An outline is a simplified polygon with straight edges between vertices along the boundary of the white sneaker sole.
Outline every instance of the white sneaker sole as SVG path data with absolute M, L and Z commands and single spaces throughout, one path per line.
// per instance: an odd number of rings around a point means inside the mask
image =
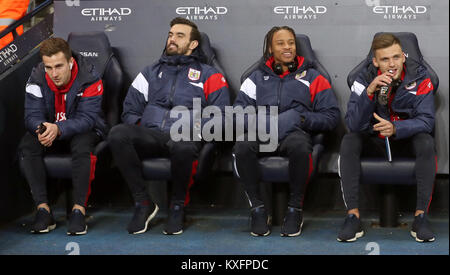
M 303 220 L 301 224 L 298 232 L 289 234 L 283 233 L 279 234 L 283 237 L 292 237 L 299 236 L 301 233 L 303 224 Z
M 252 232 L 251 233 L 252 236 L 259 237 L 264 236 L 268 236 L 271 232 L 269 229 L 267 232 L 263 234 L 259 234 Z
M 31 230 L 31 233 L 47 233 L 55 229 L 56 228 L 56 224 L 55 224 L 48 226 L 46 229 L 38 231 Z
M 81 232 L 74 232 L 76 233 L 67 232 L 67 235 L 75 236 L 76 235 L 82 235 L 87 234 L 87 231 L 88 227 L 86 224 L 85 230 Z
M 144 229 L 143 229 L 139 231 L 131 233 L 133 234 L 140 234 L 146 232 L 148 227 L 149 222 L 155 217 L 159 209 L 159 208 L 155 203 L 155 208 L 153 212 L 149 215 L 148 219 L 146 220 Z
M 412 237 L 415 238 L 416 241 L 421 243 L 424 242 L 431 242 L 435 241 L 435 240 L 434 236 L 432 239 L 426 240 L 419 239 L 417 236 L 417 233 L 413 231 L 410 231 Z
M 168 235 L 178 235 L 183 233 L 183 230 L 178 231 L 173 233 L 168 233 L 167 231 L 163 230 L 163 234 Z
M 259 234 L 252 232 L 251 231 L 251 235 L 256 237 L 267 236 L 271 233 L 270 229 L 265 233 L 263 234 Z M 272 221 L 272 217 L 270 216 L 268 216 L 267 223 L 269 227 L 270 227 Z
M 346 240 L 342 240 L 338 238 L 336 239 L 340 242 L 353 242 L 357 240 L 357 239 L 362 237 L 363 235 L 364 237 L 364 231 L 360 231 L 362 232 L 357 232 L 354 237 L 354 238 Z

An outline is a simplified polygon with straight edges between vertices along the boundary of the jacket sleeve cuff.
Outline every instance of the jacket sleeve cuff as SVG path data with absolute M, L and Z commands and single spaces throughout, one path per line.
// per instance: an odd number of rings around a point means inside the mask
M 407 136 L 405 136 L 405 131 L 403 129 L 401 121 L 393 121 L 392 123 L 394 126 L 396 130 L 396 133 L 392 137 L 397 140 L 400 139 L 407 138 Z
M 61 135 L 58 136 L 57 139 L 64 139 L 66 137 L 65 133 L 66 133 L 64 125 L 64 121 L 62 121 L 54 123 L 56 124 L 61 134 Z

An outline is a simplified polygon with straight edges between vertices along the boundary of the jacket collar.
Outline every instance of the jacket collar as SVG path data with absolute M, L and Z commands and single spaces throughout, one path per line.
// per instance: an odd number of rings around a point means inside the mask
M 426 75 L 426 67 L 420 63 L 411 58 L 407 58 L 404 65 L 404 69 L 402 73 L 402 84 L 407 85 L 410 83 L 422 78 Z M 367 59 L 368 64 L 365 71 L 366 79 L 367 83 L 371 83 L 376 76 L 378 75 L 379 71 L 373 64 L 371 59 Z
M 164 52 L 160 58 L 159 62 L 161 63 L 165 63 L 168 65 L 173 66 L 189 64 L 196 62 L 200 60 L 200 57 L 197 50 L 194 50 L 191 55 L 168 55 Z
M 74 83 L 79 83 L 80 86 L 84 86 L 84 85 L 93 83 L 99 79 L 99 74 L 97 73 L 93 64 L 87 62 L 85 58 L 76 52 L 72 52 L 72 56 L 73 56 L 78 66 L 78 72 L 76 77 Z M 37 84 L 41 86 L 46 84 L 45 69 L 42 61 L 38 66 L 34 68 L 32 72 L 30 77 L 30 81 Z
M 273 70 L 272 65 L 274 60 L 273 56 L 266 60 L 262 59 L 262 61 L 259 66 L 263 71 L 271 74 L 276 75 L 274 71 Z M 297 56 L 299 55 L 296 56 L 298 64 L 297 69 L 294 73 L 303 71 L 311 67 L 311 63 L 304 58 L 303 56 Z M 291 72 L 287 71 L 285 73 L 280 76 L 278 75 L 276 76 L 282 77 L 280 78 L 285 77 L 285 76 L 291 74 L 289 73 Z

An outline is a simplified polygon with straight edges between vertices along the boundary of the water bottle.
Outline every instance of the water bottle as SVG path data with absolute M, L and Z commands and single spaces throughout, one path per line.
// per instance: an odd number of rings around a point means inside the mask
M 388 97 L 390 89 L 391 89 L 391 85 L 386 85 L 381 87 L 380 86 L 380 90 L 378 96 L 378 100 L 379 104 L 383 105 L 387 105 L 388 101 Z M 389 70 L 389 73 L 393 73 L 393 70 Z

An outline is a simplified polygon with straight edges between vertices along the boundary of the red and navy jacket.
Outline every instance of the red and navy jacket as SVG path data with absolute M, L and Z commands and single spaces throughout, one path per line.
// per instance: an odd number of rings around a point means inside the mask
M 379 132 L 373 133 L 373 125 L 379 122 L 373 117 L 373 113 L 377 113 L 381 117 L 393 123 L 396 129 L 395 139 L 401 139 L 410 137 L 420 133 L 432 133 L 434 129 L 435 114 L 433 84 L 432 83 L 426 67 L 411 59 L 407 59 L 401 83 L 395 92 L 388 101 L 388 108 L 381 106 L 377 101 L 377 96 L 368 97 L 367 88 L 373 80 L 380 72 L 371 62 L 361 71 L 352 85 L 350 99 L 347 106 L 347 112 L 345 118 L 346 124 L 351 132 L 366 132 L 372 134 L 376 134 Z
M 302 130 L 309 133 L 317 132 L 330 131 L 336 127 L 339 120 L 340 114 L 336 97 L 330 84 L 325 77 L 312 67 L 311 63 L 307 62 L 303 57 L 297 56 L 298 66 L 296 71 L 291 73 L 288 71 L 281 75 L 276 75 L 272 68 L 273 57 L 264 62 L 261 62 L 260 66 L 245 79 L 241 86 L 240 91 L 233 106 L 241 106 L 244 108 L 248 106 L 278 106 L 278 140 L 281 141 L 290 133 L 297 130 Z M 269 127 L 267 124 L 266 129 L 266 133 L 268 133 Z
M 66 95 L 66 119 L 61 121 L 56 122 L 55 109 L 55 94 L 48 85 L 45 75 L 46 75 L 44 64 L 41 62 L 33 69 L 26 85 L 25 102 L 25 124 L 26 128 L 31 134 L 36 135 L 35 131 L 40 123 L 49 122 L 57 124 L 61 134 L 58 138 L 62 140 L 69 139 L 75 135 L 89 131 L 94 130 L 100 137 L 104 138 L 107 131 L 107 127 L 103 117 L 101 106 L 103 90 L 103 85 L 101 80 L 93 65 L 86 62 L 82 56 L 73 52 L 72 54 L 78 66 L 78 72 L 75 79 Z
M 217 106 L 221 109 L 223 117 L 225 106 L 229 104 L 229 95 L 228 84 L 223 75 L 214 68 L 201 62 L 196 50 L 190 56 L 178 55 L 168 56 L 163 54 L 159 60 L 152 65 L 148 66 L 137 75 L 129 89 L 123 104 L 122 121 L 127 124 L 138 124 L 144 127 L 158 129 L 162 132 L 170 133 L 170 129 L 174 122 L 189 116 L 182 116 L 178 118 L 171 117 L 171 110 L 177 106 L 181 106 L 189 113 L 190 121 L 181 121 L 180 124 L 189 125 L 191 131 L 193 126 L 192 120 L 197 114 L 193 114 L 193 99 L 196 98 L 201 101 L 201 111 L 204 107 L 212 105 Z M 207 119 L 202 119 L 203 126 Z

